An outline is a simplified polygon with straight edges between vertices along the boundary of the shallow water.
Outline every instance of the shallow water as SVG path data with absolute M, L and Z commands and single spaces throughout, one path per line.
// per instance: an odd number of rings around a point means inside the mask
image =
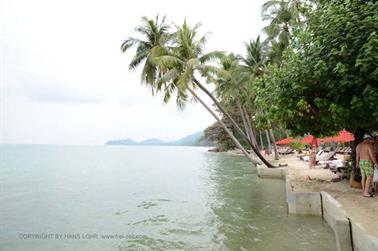
M 181 147 L 71 146 L 2 145 L 0 164 L 0 250 L 8 251 L 87 250 L 286 250 L 326 251 L 335 249 L 335 241 L 331 229 L 320 217 L 298 216 L 287 215 L 283 181 L 277 180 L 258 179 L 254 168 L 242 158 L 215 153 L 208 153 L 205 148 Z

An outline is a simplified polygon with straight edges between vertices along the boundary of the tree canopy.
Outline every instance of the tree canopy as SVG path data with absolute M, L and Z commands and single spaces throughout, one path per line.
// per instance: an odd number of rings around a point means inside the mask
M 294 134 L 301 135 L 308 133 L 318 136 L 332 134 L 344 128 L 353 131 L 358 127 L 362 127 L 368 130 L 377 130 L 378 124 L 378 1 L 333 1 L 318 0 L 315 8 L 308 13 L 306 26 L 294 30 L 292 42 L 284 53 L 280 66 L 272 65 L 267 69 L 267 73 L 257 81 L 255 85 L 256 99 L 255 104 L 267 111 L 268 117 L 283 124 L 285 128 L 290 129 Z

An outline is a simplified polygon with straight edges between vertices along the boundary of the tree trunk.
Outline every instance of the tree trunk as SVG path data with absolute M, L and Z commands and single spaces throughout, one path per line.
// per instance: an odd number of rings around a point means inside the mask
M 193 80 L 196 85 L 212 99 L 214 103 L 221 112 L 230 120 L 233 125 L 238 131 L 245 141 L 250 145 L 252 149 L 261 161 L 269 168 L 274 168 L 276 167 L 269 162 L 268 162 L 256 148 L 249 139 L 248 137 L 243 131 L 231 117 L 221 106 L 214 96 L 196 79 L 194 78 Z
M 237 97 L 236 101 L 240 114 L 242 118 L 243 123 L 245 130 L 245 132 L 252 143 L 253 143 L 252 138 L 250 134 L 249 129 L 248 127 L 246 118 L 240 102 L 240 99 L 238 98 Z
M 223 114 L 228 118 L 233 125 L 245 139 L 246 139 L 248 143 L 249 141 L 248 137 L 234 120 L 229 114 L 230 113 L 226 112 L 214 96 L 201 84 L 198 80 L 194 78 L 194 83 L 204 92 L 209 96 L 217 107 L 221 112 Z
M 263 140 L 262 136 L 262 132 L 260 129 L 259 133 L 260 139 L 261 150 L 265 149 L 264 148 Z
M 268 151 L 270 154 L 271 148 L 271 144 L 269 135 L 268 130 L 264 130 L 266 135 L 268 146 Z
M 256 127 L 252 124 L 251 125 L 253 133 L 255 136 L 254 138 L 258 149 L 260 150 L 262 149 L 259 149 L 258 143 L 257 140 L 257 131 Z
M 203 105 L 220 124 L 226 132 L 234 142 L 238 148 L 242 151 L 245 156 L 250 162 L 254 164 L 258 164 L 258 162 L 257 162 L 251 158 L 251 157 L 248 153 L 240 143 L 235 137 L 233 134 L 220 118 L 215 114 L 216 113 L 209 108 L 206 104 L 192 89 L 188 88 L 191 93 L 195 98 L 197 100 Z
M 248 114 L 247 110 L 245 106 L 242 107 L 245 114 L 245 115 L 247 122 L 248 129 L 251 137 L 251 142 L 255 145 L 256 149 L 260 150 L 258 146 L 258 144 L 256 138 L 256 134 L 254 130 L 253 129 L 252 121 L 248 115 Z
M 273 142 L 272 143 L 274 151 L 274 156 L 275 160 L 279 160 L 280 158 L 278 153 L 277 148 L 275 141 L 276 141 L 274 136 L 273 131 L 272 129 L 269 129 L 269 133 L 271 137 Z

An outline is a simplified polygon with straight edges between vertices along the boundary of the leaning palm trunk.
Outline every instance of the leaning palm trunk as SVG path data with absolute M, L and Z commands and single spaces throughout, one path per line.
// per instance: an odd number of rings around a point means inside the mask
M 261 149 L 264 149 L 264 147 L 262 135 L 262 131 L 260 129 L 259 133 L 260 141 Z
M 248 137 L 243 131 L 232 118 L 221 106 L 214 96 L 196 79 L 194 78 L 193 80 L 196 85 L 212 99 L 214 103 L 221 112 L 230 120 L 232 124 L 238 131 L 243 138 L 251 147 L 254 152 L 263 163 L 269 168 L 273 168 L 276 166 L 274 166 L 266 160 L 256 148 L 253 144 L 249 139 Z
M 206 104 L 192 89 L 188 88 L 190 92 L 195 98 L 197 100 L 203 105 L 220 124 L 236 145 L 243 153 L 248 160 L 254 164 L 258 164 L 259 163 L 251 158 L 251 157 L 245 149 L 235 137 L 233 134 L 227 127 L 224 123 L 215 113 L 215 112 L 210 109 Z
M 257 131 L 255 126 L 251 123 L 252 130 L 254 135 L 256 135 L 254 137 L 256 144 L 258 150 L 261 150 L 259 147 L 257 140 Z
M 272 143 L 274 152 L 274 156 L 275 160 L 279 160 L 279 158 L 280 158 L 278 153 L 277 148 L 275 141 L 275 139 L 272 129 L 269 129 L 270 138 L 271 137 L 273 142 Z
M 244 111 L 241 105 L 240 100 L 241 99 L 237 98 L 237 104 L 239 111 L 240 114 L 242 119 L 245 130 L 245 132 L 247 135 L 250 141 L 253 143 L 251 134 L 250 133 L 248 125 Z
M 271 143 L 269 135 L 268 130 L 265 130 L 265 132 L 267 140 L 268 147 L 268 151 L 270 154 L 271 147 Z
M 248 113 L 247 110 L 245 106 L 242 107 L 245 114 L 246 120 L 247 120 L 247 124 L 249 132 L 251 138 L 251 142 L 255 145 L 256 149 L 260 150 L 256 139 L 256 134 L 253 127 L 252 123 L 249 116 L 248 117 Z

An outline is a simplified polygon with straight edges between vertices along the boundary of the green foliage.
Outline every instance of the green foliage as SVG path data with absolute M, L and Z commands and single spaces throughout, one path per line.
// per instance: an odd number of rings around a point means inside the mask
M 208 141 L 215 142 L 215 146 L 219 149 L 218 150 L 222 152 L 225 151 L 232 149 L 236 147 L 232 140 L 230 138 L 225 131 L 218 122 L 215 122 L 215 123 L 205 129 L 204 134 L 205 132 L 205 137 Z
M 157 81 L 157 91 L 163 92 L 164 96 L 164 103 L 168 102 L 171 98 L 172 94 L 176 93 L 176 102 L 179 108 L 183 108 L 189 99 L 188 90 L 196 88 L 195 80 L 195 73 L 199 73 L 204 76 L 213 71 L 212 65 L 208 65 L 208 62 L 223 55 L 221 52 L 215 51 L 204 53 L 204 46 L 207 40 L 207 34 L 201 35 L 199 33 L 200 24 L 197 24 L 192 27 L 185 21 L 181 26 L 175 26 L 176 30 L 172 35 L 171 41 L 165 54 L 157 56 L 153 59 L 153 63 L 159 66 L 161 70 L 161 76 Z
M 310 133 L 316 136 L 330 135 L 344 128 L 353 131 L 358 127 L 363 127 L 368 130 L 377 130 L 378 124 L 378 32 L 378 2 L 374 1 L 318 1 L 317 6 L 308 15 L 307 27 L 294 30 L 293 37 L 293 42 L 285 52 L 280 66 L 272 65 L 267 69 L 267 73 L 255 83 L 256 100 L 255 104 L 268 112 L 267 118 L 280 122 L 294 134 L 301 135 L 305 133 Z
M 266 41 L 269 45 L 269 50 L 267 51 L 269 56 L 268 60 L 272 63 L 279 64 L 281 60 L 283 52 L 287 47 L 290 43 L 292 39 L 292 33 L 293 29 L 303 26 L 306 12 L 307 12 L 309 7 L 307 1 L 295 0 L 269 0 L 263 4 L 262 9 L 262 16 L 264 21 L 269 21 L 269 25 L 264 28 L 263 30 L 267 36 L 267 40 Z
M 146 17 L 142 17 L 142 24 L 136 27 L 135 29 L 142 38 L 137 38 L 129 37 L 122 43 L 121 47 L 121 51 L 124 53 L 128 51 L 131 47 L 136 46 L 136 51 L 134 56 L 132 60 L 129 65 L 130 70 L 134 69 L 140 65 L 144 62 L 144 64 L 141 75 L 141 82 L 145 84 L 150 87 L 154 91 L 156 87 L 155 86 L 156 79 L 158 78 L 158 70 L 157 66 L 153 62 L 153 58 L 157 56 L 165 53 L 165 45 L 170 39 L 170 35 L 168 32 L 169 26 L 165 24 L 165 16 L 160 20 L 159 16 L 156 16 L 155 20 L 153 19 L 149 19 Z
M 212 142 L 214 142 L 217 147 L 220 151 L 226 151 L 232 149 L 236 147 L 235 143 L 234 143 L 226 132 L 217 121 L 210 126 L 206 128 L 204 132 L 205 138 Z M 241 115 L 238 110 L 236 105 L 232 103 L 222 103 L 223 107 L 228 112 L 238 125 L 239 127 L 243 127 L 243 123 L 242 120 Z M 247 150 L 250 146 L 243 140 L 241 136 L 237 131 L 237 130 L 228 119 L 224 116 L 222 120 L 226 125 L 233 133 L 234 135 L 239 141 Z
M 305 149 L 305 144 L 302 143 L 298 141 L 295 141 L 290 144 L 290 146 L 295 150 L 296 150 L 300 151 Z

